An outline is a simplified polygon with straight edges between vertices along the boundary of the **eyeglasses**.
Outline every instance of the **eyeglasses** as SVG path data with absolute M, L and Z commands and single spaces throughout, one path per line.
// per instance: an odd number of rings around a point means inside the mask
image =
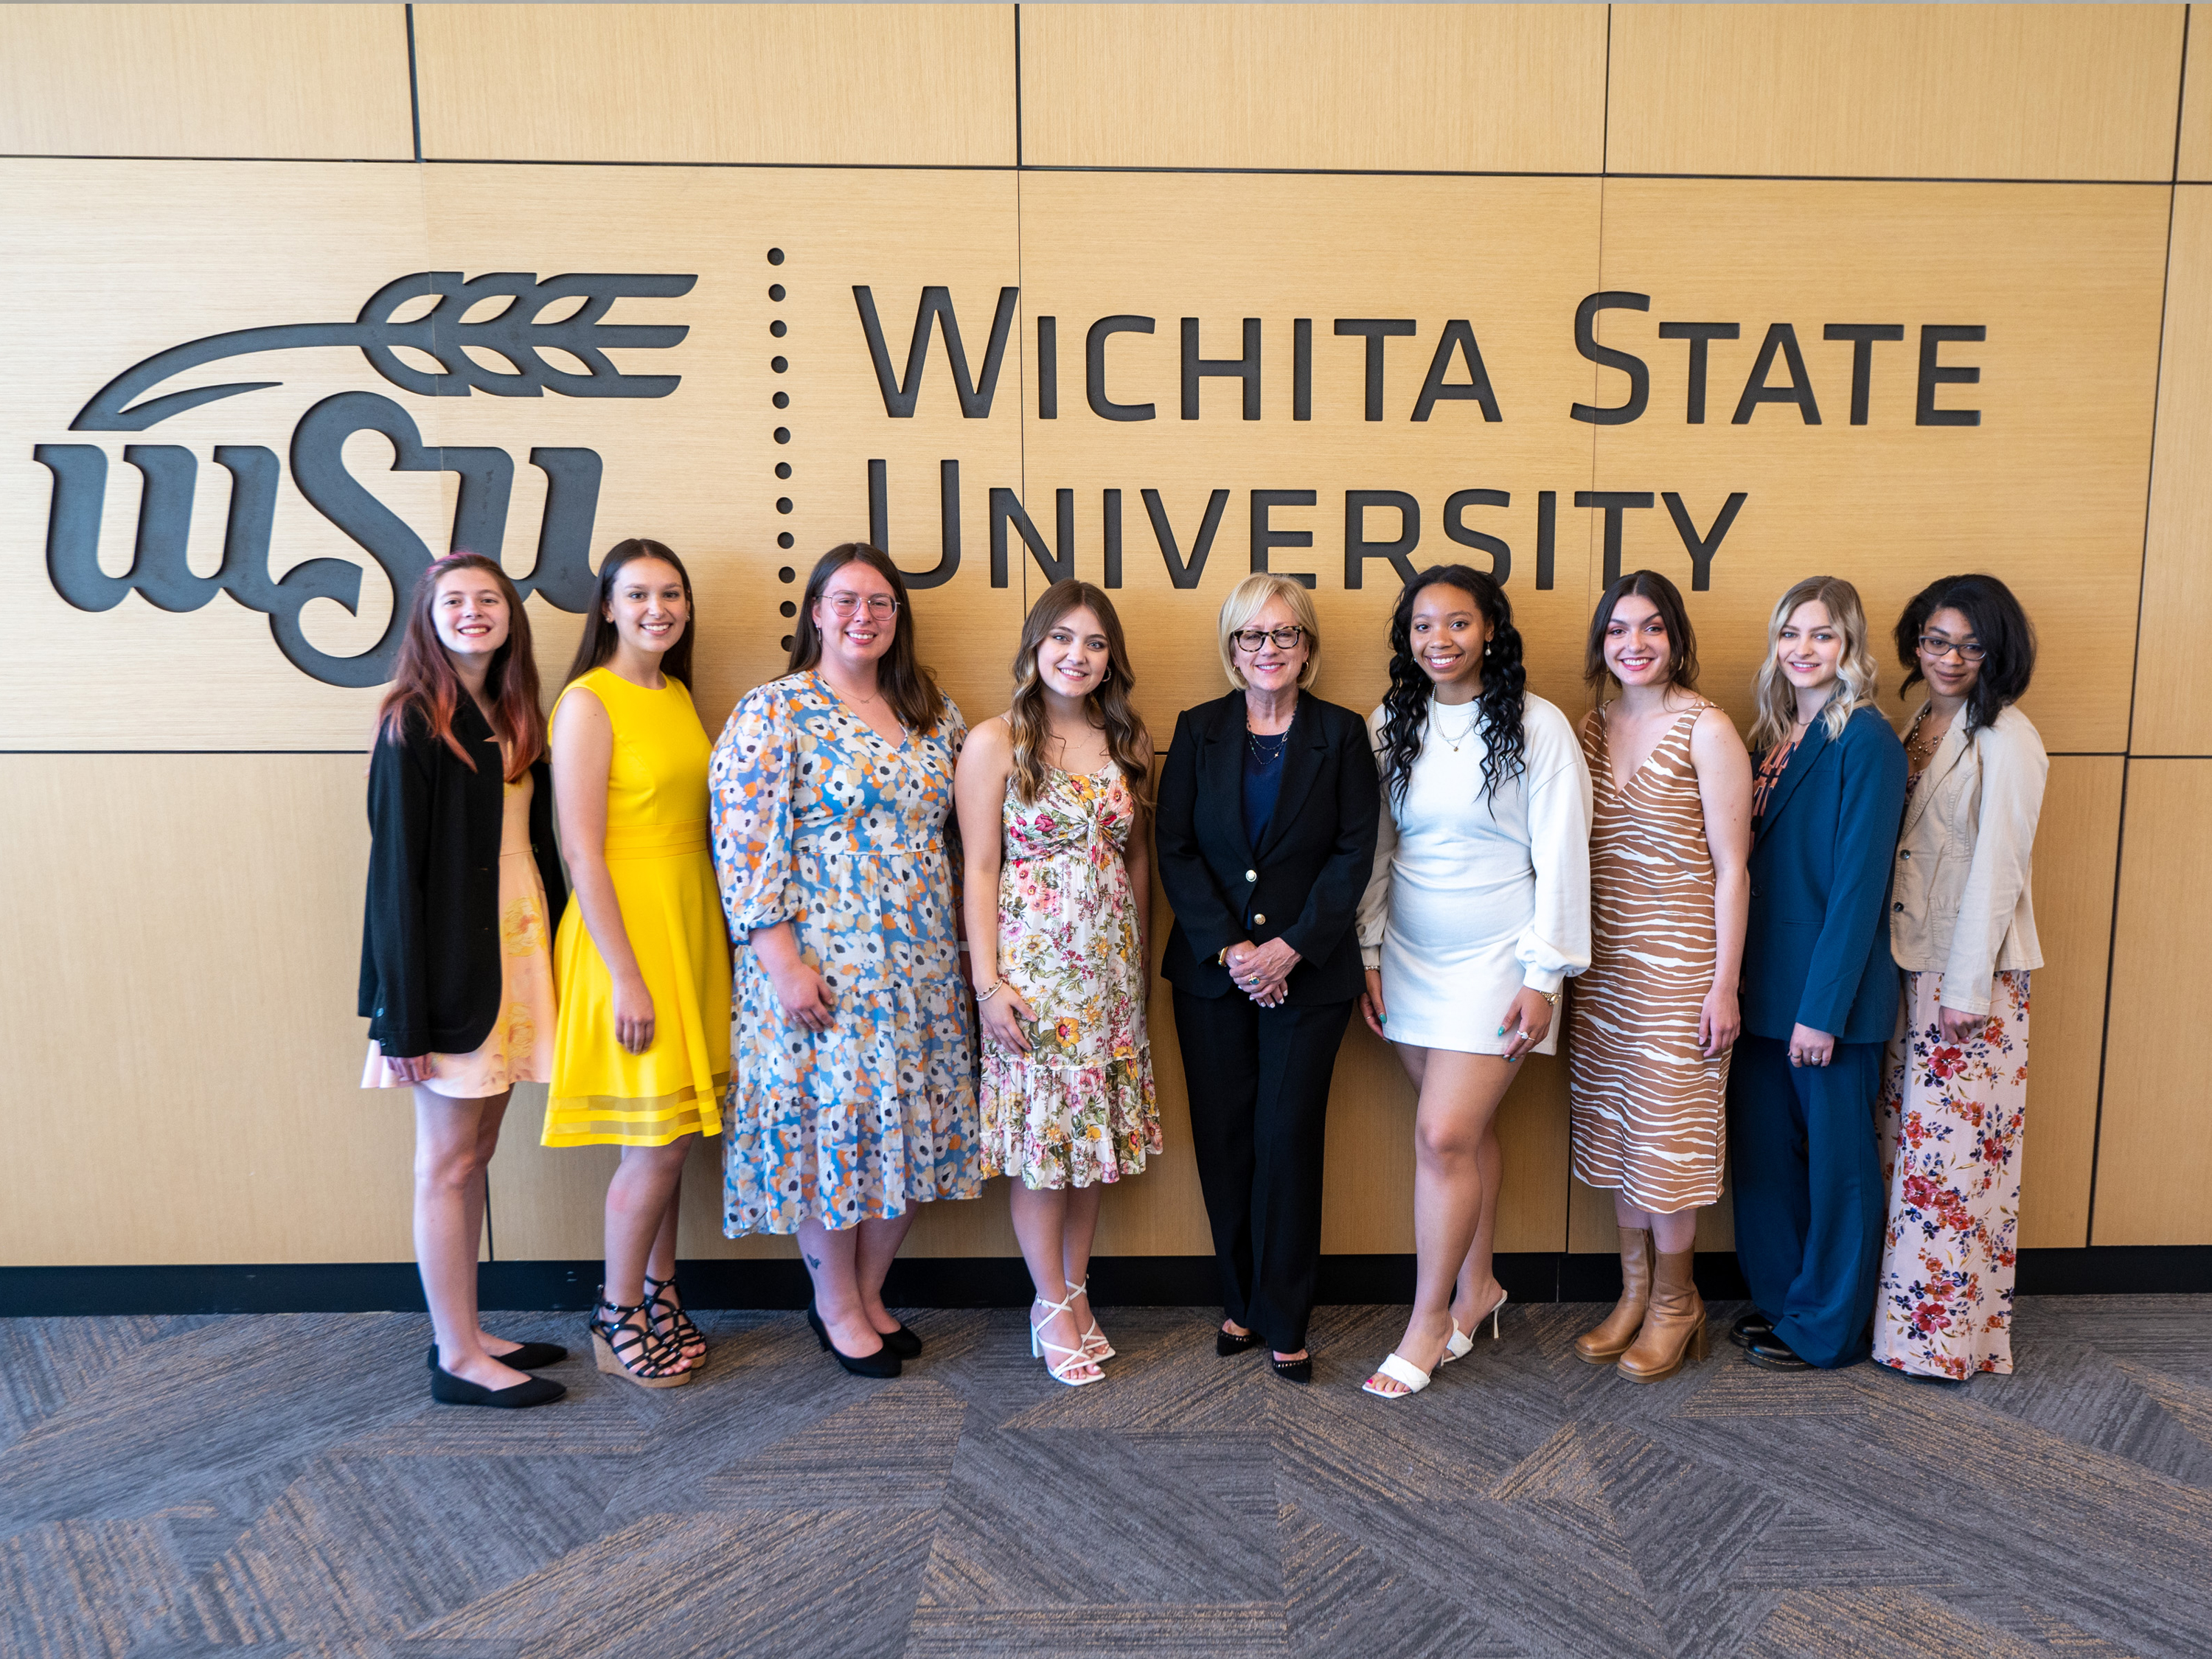
M 870 617 L 879 619 L 888 618 L 895 615 L 898 608 L 898 601 L 887 595 L 862 596 L 848 592 L 838 592 L 823 595 L 823 601 L 836 617 L 849 618 L 864 605 Z
M 1247 629 L 1233 632 L 1230 637 L 1237 647 L 1248 653 L 1255 653 L 1270 641 L 1279 650 L 1294 649 L 1305 636 L 1305 630 L 1299 625 L 1289 625 L 1269 630 Z
M 1960 642 L 1936 635 L 1922 635 L 1917 642 L 1919 653 L 1931 659 L 1939 660 L 1955 651 L 1966 663 L 1980 663 L 1986 656 L 1986 647 L 1977 642 Z

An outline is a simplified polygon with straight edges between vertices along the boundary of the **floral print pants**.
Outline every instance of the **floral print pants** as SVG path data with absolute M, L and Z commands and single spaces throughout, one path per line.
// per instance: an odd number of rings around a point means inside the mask
M 1938 1021 L 1942 976 L 1935 971 L 1905 973 L 1902 1030 L 1888 1046 L 1877 1125 L 1887 1198 L 1886 1237 L 1872 1348 L 1876 1362 L 1913 1374 L 1960 1381 L 1979 1371 L 2009 1374 L 2028 1041 L 2029 975 L 2024 969 L 1995 975 L 1991 1012 L 1968 1041 L 1954 1043 L 1944 1038 Z

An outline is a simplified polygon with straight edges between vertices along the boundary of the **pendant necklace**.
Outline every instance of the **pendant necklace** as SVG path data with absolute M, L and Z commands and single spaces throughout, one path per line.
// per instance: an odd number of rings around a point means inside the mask
M 1464 727 L 1455 737 L 1438 717 L 1437 706 L 1432 703 L 1430 714 L 1430 723 L 1437 733 L 1454 753 L 1459 752 L 1463 743 L 1471 738 L 1480 722 L 1480 709 L 1478 705 Z

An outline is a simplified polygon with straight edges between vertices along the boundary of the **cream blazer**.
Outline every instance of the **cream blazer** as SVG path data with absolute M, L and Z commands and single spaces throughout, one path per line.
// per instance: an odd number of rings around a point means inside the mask
M 1943 1005 L 1977 1014 L 1991 1012 L 1994 972 L 2043 966 L 2031 902 L 2031 856 L 2048 769 L 2048 758 L 2033 725 L 2010 705 L 1967 741 L 1963 713 L 1955 719 L 1908 799 L 1893 872 L 1891 944 L 1897 962 L 1905 971 L 1941 971 Z

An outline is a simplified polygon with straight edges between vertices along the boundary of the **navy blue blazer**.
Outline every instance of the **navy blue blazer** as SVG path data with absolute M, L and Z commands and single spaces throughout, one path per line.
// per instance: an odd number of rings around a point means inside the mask
M 1828 740 L 1825 722 L 1816 718 L 1790 757 L 1754 833 L 1749 863 L 1751 896 L 1742 969 L 1741 1012 L 1746 1032 L 1785 1041 L 1799 1024 L 1848 1042 L 1886 1042 L 1892 1034 L 1899 987 L 1887 926 L 1891 871 L 1905 804 L 1908 769 L 1903 746 L 1878 710 L 1863 706 L 1853 714 L 1838 739 Z

